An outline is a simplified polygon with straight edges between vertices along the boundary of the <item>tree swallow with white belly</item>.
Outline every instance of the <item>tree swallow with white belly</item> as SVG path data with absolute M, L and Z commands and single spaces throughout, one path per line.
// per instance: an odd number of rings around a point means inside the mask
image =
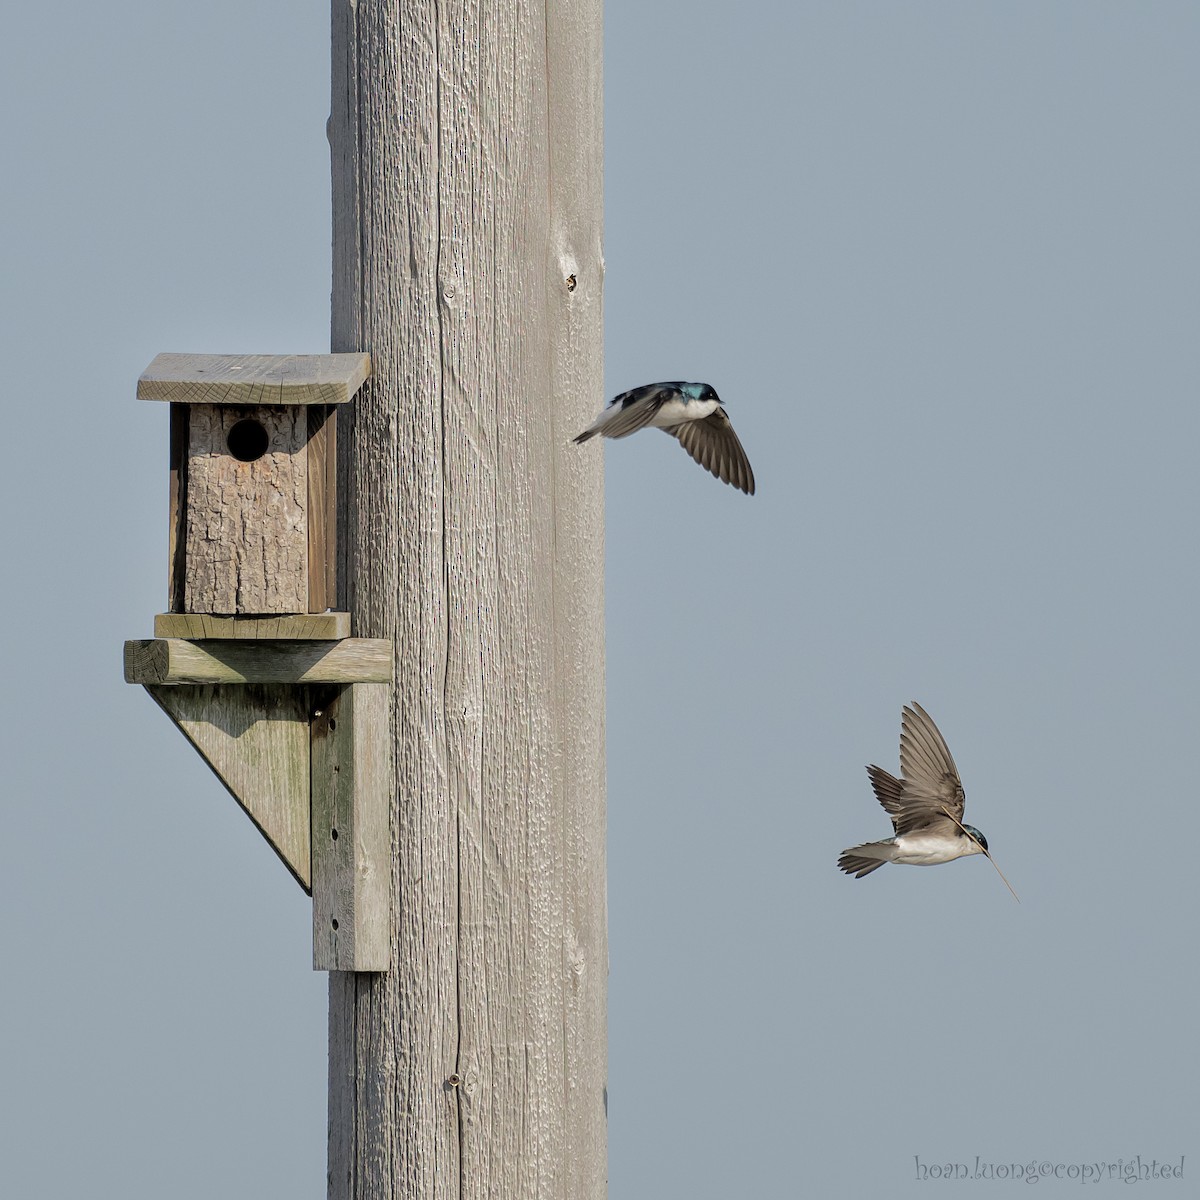
M 986 838 L 978 829 L 962 823 L 965 806 L 965 793 L 955 764 L 943 737 L 925 710 L 915 702 L 903 708 L 900 747 L 901 778 L 897 779 L 876 765 L 866 767 L 876 796 L 892 821 L 896 835 L 885 840 L 858 845 L 843 851 L 837 863 L 841 870 L 860 879 L 888 862 L 910 865 L 939 865 L 968 855 L 985 854 L 993 864 L 1015 898 L 1016 894 L 992 858 Z
M 754 494 L 755 484 L 750 464 L 716 391 L 710 384 L 676 381 L 644 385 L 616 396 L 591 425 L 573 440 L 581 444 L 597 434 L 612 438 L 625 437 L 645 427 L 658 428 L 674 436 L 693 459 L 715 476 L 750 495 Z

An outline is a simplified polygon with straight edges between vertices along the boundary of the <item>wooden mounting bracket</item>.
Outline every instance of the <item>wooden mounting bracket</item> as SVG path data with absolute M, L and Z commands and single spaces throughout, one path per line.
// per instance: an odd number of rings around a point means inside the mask
M 334 640 L 231 637 L 197 640 L 169 637 L 125 642 L 125 680 L 144 687 L 204 758 L 313 900 L 314 970 L 385 971 L 390 968 L 390 814 L 393 787 L 390 726 L 394 647 L 388 640 L 349 638 Z

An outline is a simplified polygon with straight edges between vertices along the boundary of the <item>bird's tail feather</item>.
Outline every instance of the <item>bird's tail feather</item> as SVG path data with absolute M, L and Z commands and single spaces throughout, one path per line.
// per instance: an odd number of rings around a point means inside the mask
M 838 861 L 839 868 L 846 873 L 861 878 L 889 862 L 894 848 L 891 842 L 874 842 L 859 845 L 843 851 Z
M 594 436 L 599 432 L 597 428 L 593 427 L 585 430 L 573 439 L 576 444 L 580 444 L 585 442 Z

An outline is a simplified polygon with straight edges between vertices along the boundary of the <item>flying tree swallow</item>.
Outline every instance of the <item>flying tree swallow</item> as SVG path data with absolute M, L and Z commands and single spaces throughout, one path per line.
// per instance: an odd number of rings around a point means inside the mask
M 755 483 L 749 462 L 715 389 L 707 383 L 675 381 L 644 385 L 616 396 L 589 427 L 573 440 L 581 444 L 597 434 L 612 438 L 623 438 L 645 427 L 658 428 L 675 437 L 693 459 L 715 476 L 750 495 L 754 495 Z
M 977 829 L 962 822 L 966 798 L 959 774 L 943 736 L 925 710 L 917 702 L 903 708 L 900 747 L 901 778 L 897 779 L 876 765 L 866 767 L 876 797 L 893 822 L 895 837 L 844 849 L 837 863 L 841 870 L 860 879 L 888 862 L 910 865 L 935 865 L 982 853 L 989 858 L 1015 898 L 1016 894 L 992 858 L 985 836 Z

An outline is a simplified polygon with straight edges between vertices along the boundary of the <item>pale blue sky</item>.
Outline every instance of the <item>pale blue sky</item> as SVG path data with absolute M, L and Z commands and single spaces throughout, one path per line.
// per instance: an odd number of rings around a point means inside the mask
M 712 382 L 726 401 L 760 483 L 753 499 L 720 485 L 657 433 L 607 447 L 611 1196 L 983 1196 L 1002 1184 L 917 1182 L 914 1155 L 926 1162 L 1071 1163 L 1188 1156 L 1184 1183 L 1150 1185 L 1181 1196 L 1200 1169 L 1194 1025 L 1197 802 L 1191 762 L 1198 732 L 1196 539 L 1200 288 L 1200 7 L 1190 3 L 778 3 L 765 11 L 680 0 L 608 1 L 606 61 L 606 392 L 680 376 Z M 120 641 L 146 633 L 165 592 L 166 411 L 133 401 L 135 377 L 160 349 L 319 352 L 328 349 L 328 12 L 322 3 L 84 4 L 15 7 L 0 42 L 4 335 L 10 372 L 8 466 L 0 476 L 8 586 L 3 814 L 0 1163 L 14 1197 L 324 1197 L 326 978 L 311 971 L 308 904 L 269 850 L 146 695 L 121 683 Z M 968 821 L 983 829 L 1022 904 L 978 857 L 930 870 L 889 867 L 859 882 L 836 872 L 839 849 L 888 831 L 862 766 L 896 767 L 900 706 L 915 697 L 941 725 L 965 779 Z

